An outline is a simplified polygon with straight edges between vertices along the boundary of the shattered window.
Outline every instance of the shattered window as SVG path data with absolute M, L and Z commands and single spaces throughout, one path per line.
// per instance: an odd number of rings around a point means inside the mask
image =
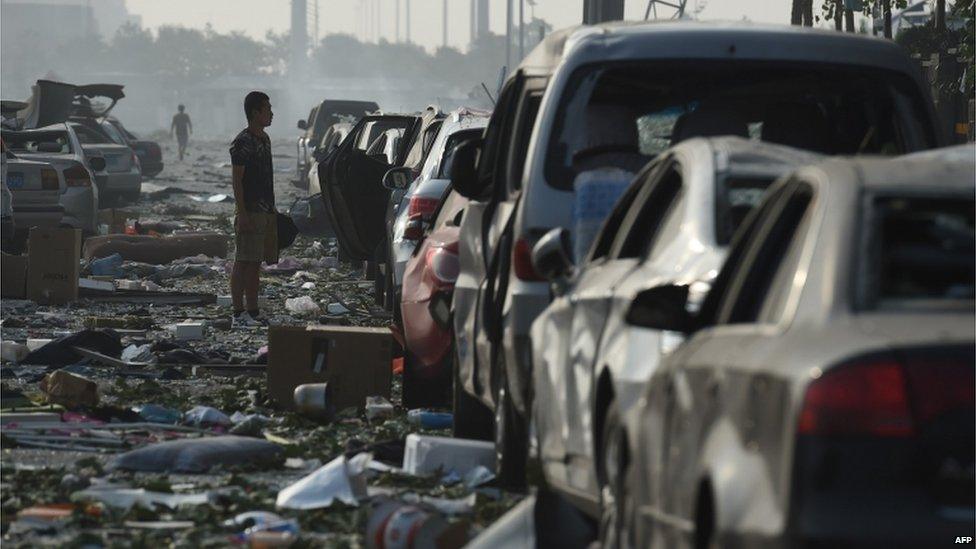
M 972 199 L 947 199 L 882 197 L 875 200 L 875 248 L 872 261 L 877 268 L 866 270 L 877 272 L 877 284 L 867 285 L 878 288 L 877 302 L 880 306 L 895 305 L 907 301 L 930 300 L 937 301 L 974 299 L 974 260 L 974 203 Z
M 911 79 L 901 73 L 809 62 L 651 61 L 591 65 L 577 69 L 562 98 L 549 144 L 545 176 L 551 186 L 569 190 L 578 172 L 601 167 L 616 167 L 636 172 L 648 160 L 674 144 L 693 137 L 733 135 L 829 154 L 897 154 L 929 148 L 936 142 L 924 102 Z
M 82 145 L 91 144 L 111 144 L 111 140 L 103 134 L 79 124 L 72 124 L 71 126 L 77 136 L 79 141 Z
M 37 132 L 5 132 L 2 133 L 2 137 L 8 149 L 15 153 L 19 152 L 24 153 L 31 153 L 38 152 L 38 143 L 53 143 L 61 147 L 60 153 L 68 154 L 73 152 L 68 134 L 65 132 L 49 131 Z

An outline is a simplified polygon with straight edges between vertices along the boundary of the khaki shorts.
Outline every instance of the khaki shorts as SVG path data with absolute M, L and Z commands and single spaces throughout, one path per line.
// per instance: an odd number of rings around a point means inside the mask
M 249 212 L 248 216 L 251 221 L 252 227 L 249 231 L 235 231 L 235 261 L 259 262 L 265 261 L 268 265 L 278 263 L 277 227 L 277 219 L 275 213 Z M 237 226 L 235 217 L 235 227 Z

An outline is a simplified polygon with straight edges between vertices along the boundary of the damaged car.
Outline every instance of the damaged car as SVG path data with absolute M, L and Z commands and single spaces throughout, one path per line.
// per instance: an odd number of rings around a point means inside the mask
M 514 213 L 495 219 L 488 232 L 500 234 L 499 266 L 490 274 L 478 305 L 484 328 L 473 332 L 483 339 L 477 360 L 490 361 L 484 369 L 497 372 L 495 408 L 507 408 L 502 425 L 509 433 L 496 432 L 501 454 L 513 454 L 512 470 L 501 460 L 501 477 L 520 477 L 527 447 L 527 422 L 532 392 L 532 346 L 529 331 L 533 321 L 552 299 L 548 282 L 532 267 L 532 247 L 553 227 L 572 227 L 578 185 L 588 180 L 587 172 L 611 167 L 633 173 L 666 148 L 689 138 L 729 135 L 780 144 L 826 154 L 898 154 L 932 148 L 942 143 L 930 95 L 904 50 L 889 41 L 843 33 L 737 23 L 677 23 L 613 24 L 579 28 L 552 35 L 543 44 L 546 52 L 559 52 L 558 41 L 568 44 L 550 78 L 542 111 L 532 134 L 532 148 L 516 190 L 505 199 L 502 209 Z
M 539 241 L 533 253 L 533 266 L 551 282 L 555 298 L 535 321 L 532 327 L 534 418 L 543 473 L 550 486 L 567 495 L 594 515 L 609 516 L 615 511 L 606 492 L 605 479 L 609 478 L 607 453 L 620 450 L 614 442 L 634 439 L 632 416 L 642 388 L 660 360 L 681 339 L 673 334 L 650 333 L 638 340 L 628 340 L 624 315 L 637 293 L 651 284 L 682 283 L 694 289 L 686 306 L 692 309 L 701 305 L 701 299 L 723 262 L 731 237 L 774 180 L 820 157 L 813 153 L 738 137 L 691 138 L 658 155 L 630 185 L 602 225 L 585 257 L 576 264 L 568 229 L 555 228 Z M 604 193 L 605 189 L 583 189 L 580 194 Z
M 10 214 L 8 226 L 3 228 L 7 233 L 4 237 L 16 246 L 26 240 L 27 232 L 33 227 L 60 227 L 64 209 L 60 203 L 60 180 L 58 171 L 49 162 L 22 159 L 7 149 L 5 142 L 0 138 L 0 160 L 3 164 L 2 172 L 4 192 L 9 200 Z
M 974 522 L 974 376 L 974 181 L 976 174 L 971 144 L 966 158 L 834 159 L 800 169 L 776 184 L 734 237 L 725 263 L 697 312 L 686 309 L 690 285 L 651 286 L 637 295 L 627 313 L 628 331 L 670 332 L 686 338 L 659 366 L 641 395 L 638 438 L 619 451 L 610 485 L 619 512 L 618 531 L 638 547 L 698 547 L 755 544 L 773 547 L 822 546 L 917 547 L 956 537 Z
M 325 143 L 324 139 L 330 128 L 339 123 L 347 123 L 352 124 L 366 114 L 379 111 L 377 103 L 370 101 L 326 100 L 312 108 L 307 118 L 297 121 L 297 127 L 305 132 L 298 138 L 296 145 L 297 171 L 300 187 L 305 188 L 309 183 L 309 171 L 313 165 L 317 164 L 316 157 L 317 153 Z

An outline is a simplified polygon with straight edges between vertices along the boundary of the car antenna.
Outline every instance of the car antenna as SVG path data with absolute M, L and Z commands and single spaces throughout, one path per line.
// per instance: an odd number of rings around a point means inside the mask
M 483 82 L 482 81 L 481 85 L 484 91 L 488 97 L 491 102 L 493 107 L 496 105 L 495 99 L 492 96 L 485 83 Z

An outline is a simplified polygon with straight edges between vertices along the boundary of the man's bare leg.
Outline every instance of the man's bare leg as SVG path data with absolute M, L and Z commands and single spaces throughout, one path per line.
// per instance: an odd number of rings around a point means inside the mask
M 244 294 L 247 310 L 253 312 L 259 310 L 258 302 L 258 298 L 260 282 L 260 262 L 249 262 L 248 268 L 249 270 L 246 275 L 244 289 Z
M 233 311 L 235 315 L 245 310 L 245 305 L 244 300 L 246 287 L 251 265 L 257 265 L 253 262 L 239 261 L 235 261 L 233 265 L 230 282 Z

